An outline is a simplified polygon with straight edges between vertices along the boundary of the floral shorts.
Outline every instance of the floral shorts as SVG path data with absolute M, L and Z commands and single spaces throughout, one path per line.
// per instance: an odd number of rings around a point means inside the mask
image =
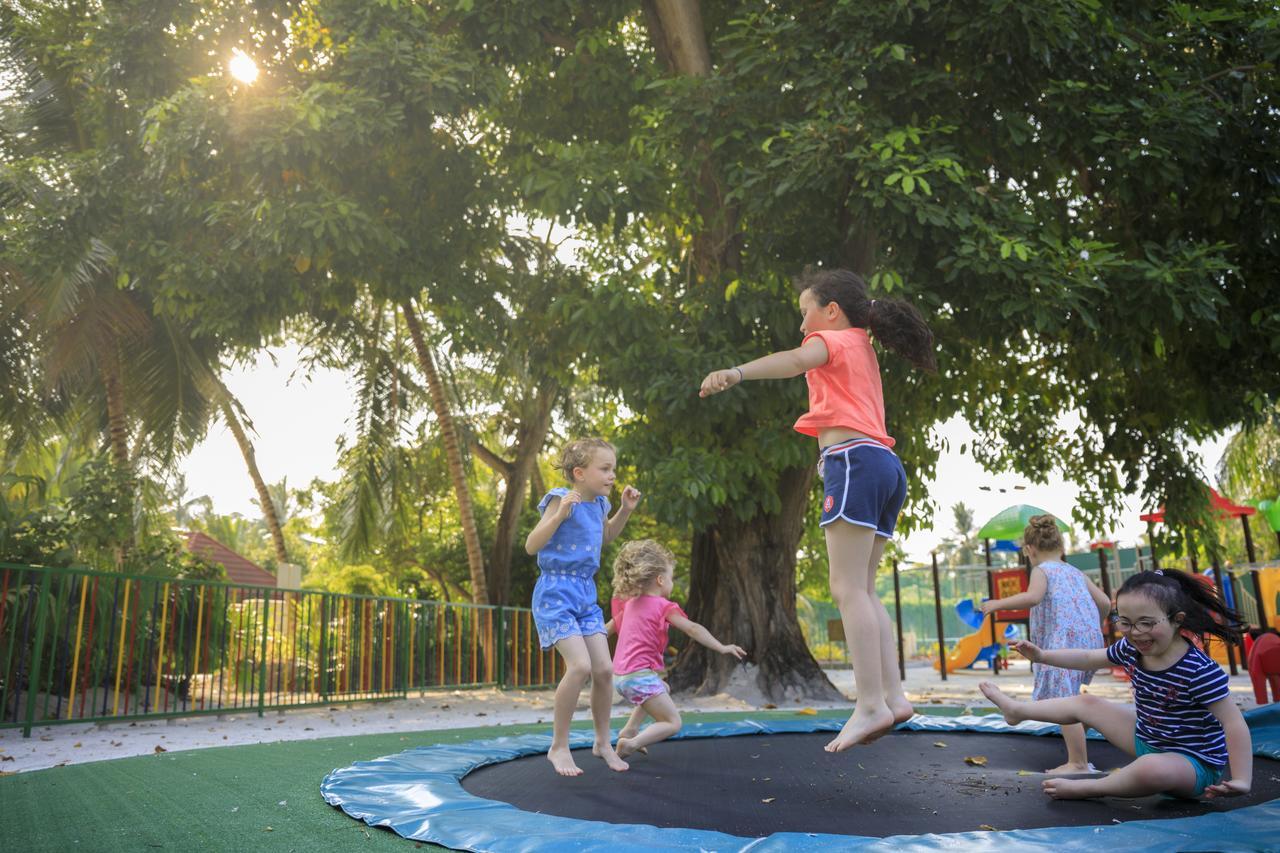
M 659 674 L 652 669 L 643 669 L 634 672 L 614 675 L 614 684 L 616 689 L 622 696 L 635 705 L 641 705 L 650 698 L 668 692 L 667 686 Z

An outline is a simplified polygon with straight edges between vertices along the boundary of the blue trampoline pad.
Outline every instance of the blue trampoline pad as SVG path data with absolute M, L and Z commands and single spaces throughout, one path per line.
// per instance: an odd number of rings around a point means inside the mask
M 590 733 L 574 732 L 572 746 L 585 775 L 567 780 L 555 775 L 545 760 L 548 736 L 530 735 L 414 749 L 332 772 L 321 785 L 325 801 L 372 825 L 386 827 L 406 837 L 467 850 L 805 850 L 937 850 L 962 846 L 1097 850 L 1099 843 L 1131 850 L 1275 850 L 1280 807 L 1280 707 L 1248 713 L 1255 744 L 1254 790 L 1245 798 L 1196 802 L 1161 799 L 1054 801 L 1041 794 L 1039 770 L 1064 758 L 1056 726 L 1028 723 L 1010 728 L 997 717 L 932 718 L 919 716 L 871 746 L 831 756 L 820 749 L 840 720 L 756 721 L 688 725 L 679 737 L 632 758 L 632 771 L 614 774 L 589 754 Z M 1092 740 L 1089 758 L 1109 770 L 1131 759 L 1104 742 Z

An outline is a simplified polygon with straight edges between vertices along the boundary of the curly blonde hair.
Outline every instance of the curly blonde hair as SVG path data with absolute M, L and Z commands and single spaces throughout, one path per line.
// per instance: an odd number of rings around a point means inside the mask
M 1057 525 L 1055 517 L 1049 514 L 1041 514 L 1030 518 L 1024 530 L 1023 539 L 1025 545 L 1029 545 L 1044 553 L 1061 553 L 1065 551 L 1063 538 Z
M 601 438 L 584 438 L 571 441 L 562 450 L 556 466 L 571 484 L 574 483 L 573 472 L 575 468 L 586 467 L 590 464 L 595 453 L 599 450 L 608 450 L 617 453 L 612 444 Z
M 620 598 L 631 598 L 641 595 L 659 577 L 674 565 L 674 556 L 665 546 L 651 539 L 629 541 L 623 545 L 614 561 L 613 572 L 613 587 L 615 595 Z

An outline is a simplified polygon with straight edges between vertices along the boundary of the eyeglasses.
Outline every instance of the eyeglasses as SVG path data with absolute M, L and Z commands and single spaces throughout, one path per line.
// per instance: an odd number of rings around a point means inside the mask
M 1164 621 L 1168 621 L 1166 616 L 1159 619 L 1147 618 L 1142 618 L 1132 622 L 1119 616 L 1112 616 L 1111 620 L 1116 629 L 1124 633 L 1128 633 L 1132 632 L 1142 634 L 1149 633 L 1157 625 Z

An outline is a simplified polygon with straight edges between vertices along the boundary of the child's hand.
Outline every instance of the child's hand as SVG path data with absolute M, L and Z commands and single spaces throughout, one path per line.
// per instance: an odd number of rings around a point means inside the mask
M 1025 640 L 1011 640 L 1010 644 L 1012 648 L 1024 657 L 1033 662 L 1038 662 L 1042 659 L 1043 653 L 1039 647 Z
M 581 502 L 581 495 L 574 490 L 570 490 L 568 493 L 561 497 L 558 509 L 558 516 L 562 521 L 570 517 L 573 511 L 573 507 Z
M 746 651 L 740 646 L 733 644 L 722 644 L 720 651 L 723 654 L 733 655 L 737 660 L 741 661 L 746 659 L 747 655 Z
M 706 376 L 701 384 L 699 396 L 704 398 L 728 389 L 734 385 L 739 384 L 742 380 L 741 374 L 739 370 L 731 368 L 713 371 Z
M 1251 788 L 1251 782 L 1242 780 L 1230 779 L 1205 787 L 1204 792 L 1205 799 L 1212 799 L 1216 797 L 1232 797 L 1248 794 Z
M 622 506 L 629 511 L 634 510 L 642 497 L 642 493 L 638 490 L 631 486 L 627 486 L 622 490 L 621 497 Z
M 988 615 L 997 609 L 993 600 L 987 600 L 982 602 L 979 608 L 981 613 Z

